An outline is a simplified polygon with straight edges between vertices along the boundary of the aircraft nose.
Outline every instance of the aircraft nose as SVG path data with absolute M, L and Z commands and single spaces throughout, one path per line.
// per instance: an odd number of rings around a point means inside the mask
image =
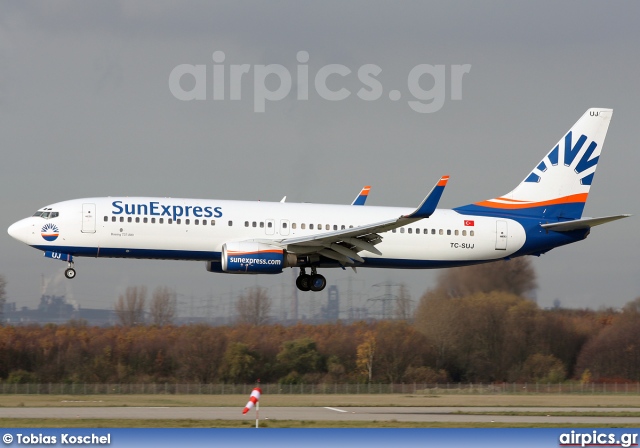
M 25 225 L 24 220 L 21 220 L 11 225 L 7 230 L 9 235 L 15 239 L 20 241 L 24 241 L 25 235 Z
M 16 238 L 17 238 L 18 224 L 19 223 L 13 223 L 8 229 L 8 233 L 11 237 Z

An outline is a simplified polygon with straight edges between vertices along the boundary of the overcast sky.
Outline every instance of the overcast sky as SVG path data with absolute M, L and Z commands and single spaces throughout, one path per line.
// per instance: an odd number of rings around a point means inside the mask
M 0 2 L 0 118 L 2 210 L 0 222 L 3 228 L 50 203 L 86 196 L 135 195 L 277 201 L 286 195 L 289 202 L 349 203 L 363 185 L 373 185 L 368 205 L 416 206 L 442 173 L 452 176 L 439 206 L 449 208 L 505 194 L 521 181 L 589 106 L 615 109 L 585 213 L 588 217 L 622 213 L 638 214 L 640 152 L 637 143 L 639 133 L 640 3 L 584 1 L 490 2 L 282 2 L 173 2 L 156 0 L 131 2 Z M 245 286 L 268 286 L 273 296 L 291 295 L 294 276 L 288 271 L 279 276 L 231 276 L 206 273 L 204 263 L 190 262 L 76 259 L 77 279 L 62 280 L 63 263 L 43 258 L 41 254 L 4 234 L 0 238 L 0 272 L 8 281 L 8 300 L 22 306 L 37 307 L 44 278 L 48 293 L 65 294 L 81 306 L 109 308 L 127 285 L 174 286 L 183 302 L 212 300 L 220 313 Z M 587 241 L 563 247 L 534 260 L 539 279 L 538 302 L 549 307 L 555 298 L 570 307 L 620 306 L 640 295 L 638 216 L 593 229 Z M 324 270 L 330 284 L 339 284 L 345 298 L 350 277 L 355 301 L 385 293 L 379 283 L 408 284 L 414 300 L 433 285 L 437 271 L 362 270 L 358 271 Z M 256 96 L 266 92 L 253 86 L 260 66 L 279 63 L 292 76 L 291 91 L 280 101 L 265 101 L 265 113 L 256 112 Z M 182 64 L 203 65 L 206 72 L 206 99 L 188 101 L 178 100 L 170 88 L 170 73 Z M 325 83 L 330 90 L 351 92 L 348 98 L 330 101 L 313 82 L 328 64 L 340 64 L 351 72 L 345 76 L 331 75 Z M 357 92 L 370 89 L 358 76 L 358 70 L 369 63 L 378 67 L 379 99 L 363 100 Z M 441 108 L 430 113 L 418 113 L 409 104 L 416 94 L 431 91 L 445 94 Z M 214 99 L 213 52 L 224 52 L 223 68 L 227 74 L 224 99 Z M 250 70 L 241 81 L 241 100 L 230 100 L 229 66 L 248 63 Z M 409 75 L 420 64 L 444 65 L 445 76 L 437 81 L 425 74 L 413 87 Z M 300 293 L 302 313 L 312 313 L 327 301 L 325 294 Z M 178 85 L 184 91 L 203 87 L 187 74 Z M 458 84 L 451 78 L 456 66 L 471 66 Z M 309 70 L 308 100 L 299 99 L 304 85 L 304 70 Z M 274 74 L 265 83 L 273 92 L 280 86 Z M 309 61 L 299 62 L 299 52 L 307 52 Z

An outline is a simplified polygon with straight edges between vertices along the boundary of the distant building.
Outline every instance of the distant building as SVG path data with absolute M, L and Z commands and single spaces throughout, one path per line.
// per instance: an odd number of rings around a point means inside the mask
M 339 319 L 339 306 L 340 302 L 339 297 L 339 292 L 337 286 L 331 285 L 328 289 L 328 301 L 326 307 L 322 307 L 322 311 L 321 318 L 324 321 L 329 321 L 334 322 Z
M 15 303 L 9 303 L 5 305 L 4 322 L 13 325 L 44 324 L 51 323 L 60 324 L 64 324 L 72 320 L 80 320 L 85 321 L 88 325 L 103 326 L 114 325 L 116 322 L 116 316 L 113 310 L 76 308 L 72 305 L 66 302 L 65 296 L 43 295 L 40 300 L 40 303 L 37 309 L 30 309 L 26 307 L 17 308 Z

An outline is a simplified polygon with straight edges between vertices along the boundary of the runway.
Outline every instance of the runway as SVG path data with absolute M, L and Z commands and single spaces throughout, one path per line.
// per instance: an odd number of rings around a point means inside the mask
M 605 424 L 635 424 L 640 426 L 640 417 L 624 417 L 601 415 L 596 416 L 508 415 L 482 415 L 491 412 L 538 413 L 577 412 L 581 413 L 594 412 L 601 414 L 627 412 L 638 412 L 638 408 L 607 408 L 509 407 L 273 407 L 262 407 L 260 411 L 260 420 L 366 421 L 405 422 L 497 423 L 564 424 L 586 424 L 594 426 Z M 232 420 L 255 420 L 255 412 L 243 416 L 240 407 L 51 407 L 32 408 L 26 407 L 11 408 L 0 407 L 0 418 L 25 418 L 40 419 L 51 418 L 74 419 L 155 419 Z

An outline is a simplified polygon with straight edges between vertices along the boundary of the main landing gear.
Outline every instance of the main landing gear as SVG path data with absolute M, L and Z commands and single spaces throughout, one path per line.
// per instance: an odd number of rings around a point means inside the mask
M 326 286 L 326 278 L 316 272 L 316 268 L 311 266 L 311 274 L 306 274 L 305 268 L 301 268 L 300 274 L 296 280 L 296 285 L 299 290 L 304 291 L 308 291 L 310 290 L 315 292 L 322 291 Z

